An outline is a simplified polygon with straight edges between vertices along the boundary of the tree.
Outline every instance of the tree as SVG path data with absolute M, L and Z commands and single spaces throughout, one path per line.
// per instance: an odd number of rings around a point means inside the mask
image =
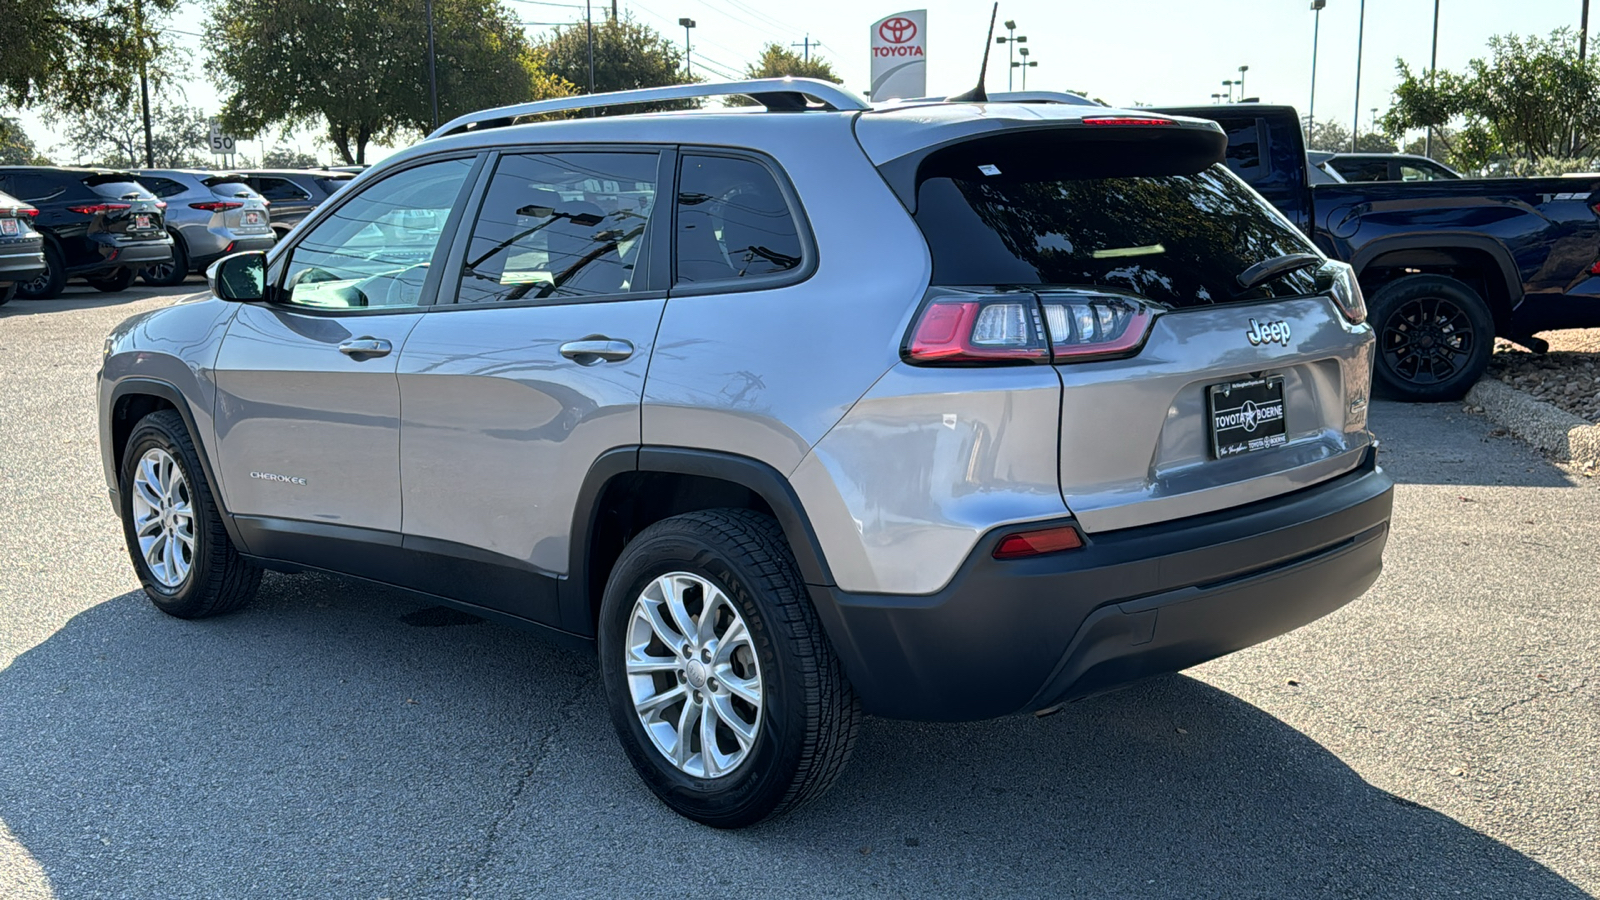
M 1327 119 L 1312 125 L 1311 133 L 1306 143 L 1307 149 L 1328 152 L 1348 152 L 1350 148 L 1351 132 L 1333 119 Z
M 1489 39 L 1489 57 L 1472 59 L 1463 73 L 1421 71 L 1415 74 L 1401 61 L 1397 67 L 1401 82 L 1395 93 L 1395 102 L 1385 120 L 1385 130 L 1392 134 L 1432 126 L 1437 130 L 1454 126 L 1444 139 L 1450 163 L 1461 169 L 1480 169 L 1495 159 L 1512 158 L 1529 160 L 1592 153 L 1600 136 L 1600 60 L 1578 60 L 1577 36 L 1568 29 L 1558 29 L 1547 38 L 1506 35 Z
M 819 56 L 807 59 L 775 43 L 769 43 L 764 48 L 758 61 L 747 66 L 746 74 L 749 79 L 789 77 L 813 78 L 839 84 L 844 80 L 836 74 L 831 63 Z
M 140 64 L 153 67 L 159 60 L 159 42 L 141 38 L 141 28 L 146 39 L 155 29 L 156 21 L 172 10 L 180 0 L 4 0 L 0 27 L 0 105 L 25 106 L 47 103 L 59 111 L 84 111 L 110 98 L 120 103 L 133 96 Z M 136 3 L 142 11 L 143 21 L 136 12 Z
M 264 152 L 261 159 L 260 166 L 264 168 L 287 168 L 298 169 L 317 168 L 320 164 L 318 158 L 313 154 L 293 148 L 280 145 Z
M 49 165 L 50 161 L 39 153 L 31 138 L 27 135 L 20 122 L 15 118 L 0 116 L 0 165 Z
M 115 168 L 142 168 L 145 163 L 144 133 L 139 100 L 134 98 L 118 103 L 113 96 L 85 111 L 50 117 L 50 122 L 63 126 L 64 136 L 79 162 Z M 151 96 L 151 113 L 153 164 L 163 168 L 204 166 L 210 163 L 206 153 L 209 119 L 200 109 L 188 106 L 159 91 Z
M 272 125 L 320 126 L 345 163 L 364 164 L 367 145 L 429 130 L 433 121 L 427 75 L 425 0 L 220 0 L 212 8 L 212 27 L 220 38 L 211 45 L 211 68 L 226 99 L 221 119 L 226 128 L 251 136 Z M 439 103 L 441 121 L 469 111 L 563 94 L 569 87 L 546 73 L 513 15 L 496 0 L 434 0 Z
M 1366 153 L 1394 153 L 1398 151 L 1396 143 L 1385 134 L 1370 131 L 1358 134 L 1355 144 L 1355 151 Z
M 697 82 L 683 71 L 683 54 L 677 47 L 652 28 L 636 21 L 628 13 L 594 23 L 594 91 L 599 93 Z M 585 23 L 558 27 L 537 47 L 544 54 L 545 64 L 551 74 L 585 91 L 589 84 L 589 35 Z M 614 108 L 613 113 L 688 108 L 698 105 L 691 100 Z

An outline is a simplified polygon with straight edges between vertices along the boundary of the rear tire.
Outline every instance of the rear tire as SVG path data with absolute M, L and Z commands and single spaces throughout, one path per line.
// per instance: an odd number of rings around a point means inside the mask
M 24 298 L 36 300 L 52 299 L 59 296 L 64 289 L 66 283 L 65 266 L 59 252 L 48 241 L 42 249 L 47 269 L 31 281 L 18 285 L 18 294 Z
M 150 413 L 135 425 L 123 454 L 120 470 L 120 502 L 126 542 L 134 566 L 149 599 L 162 612 L 183 619 L 202 618 L 238 610 L 255 597 L 262 571 L 239 555 L 230 541 L 185 423 L 176 411 L 168 409 Z
M 137 274 L 133 268 L 123 267 L 107 275 L 91 277 L 85 279 L 89 285 L 100 291 L 108 293 L 116 293 L 127 289 L 133 282 Z
M 749 510 L 727 509 L 684 514 L 652 524 L 627 545 L 608 579 L 598 625 L 601 673 L 614 726 L 637 773 L 663 803 L 685 817 L 718 828 L 746 827 L 819 797 L 836 780 L 852 751 L 861 717 L 859 702 L 826 638 L 780 527 L 772 518 Z M 678 599 L 677 615 L 662 584 Z M 714 749 L 706 763 L 707 734 Z M 684 752 L 672 755 L 681 738 Z
M 1463 282 L 1441 275 L 1420 274 L 1403 277 L 1380 288 L 1370 302 L 1370 318 L 1377 335 L 1374 387 L 1383 396 L 1409 402 L 1437 402 L 1459 400 L 1483 374 L 1493 350 L 1495 327 L 1492 314 L 1484 298 Z
M 14 299 L 17 294 L 17 285 L 14 283 L 8 283 L 0 286 L 0 307 Z
M 145 267 L 139 273 L 141 279 L 147 284 L 160 287 L 168 287 L 182 284 L 188 277 L 190 264 L 188 256 L 182 240 L 177 234 L 173 232 L 173 257 L 167 262 Z

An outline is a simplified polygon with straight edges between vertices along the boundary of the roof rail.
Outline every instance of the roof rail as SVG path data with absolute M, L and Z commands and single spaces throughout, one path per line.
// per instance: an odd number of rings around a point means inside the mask
M 771 111 L 801 111 L 814 108 L 829 110 L 865 110 L 870 108 L 864 101 L 833 83 L 817 79 L 784 77 L 730 82 L 686 84 L 574 96 L 499 107 L 468 114 L 455 118 L 429 135 L 430 139 L 470 130 L 506 126 L 519 117 L 550 113 L 654 102 L 743 95 L 751 97 Z M 810 100 L 819 101 L 820 107 L 811 106 Z
M 1016 92 L 992 92 L 987 95 L 987 103 L 1056 103 L 1065 105 L 1094 106 L 1098 107 L 1105 105 L 1084 96 L 1068 92 L 1048 91 L 1020 91 Z M 937 96 L 915 98 L 906 98 L 884 101 L 879 107 L 902 105 L 971 101 L 956 101 L 949 97 Z

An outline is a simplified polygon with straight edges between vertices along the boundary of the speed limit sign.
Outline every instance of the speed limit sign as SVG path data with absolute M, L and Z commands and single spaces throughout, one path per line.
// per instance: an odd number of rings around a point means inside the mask
M 236 150 L 236 138 L 232 135 L 223 133 L 217 123 L 213 122 L 210 129 L 209 144 L 211 152 L 216 155 L 233 155 Z

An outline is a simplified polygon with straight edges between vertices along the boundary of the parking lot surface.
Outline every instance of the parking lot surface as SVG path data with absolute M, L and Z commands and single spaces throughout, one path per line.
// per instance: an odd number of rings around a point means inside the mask
M 1025 896 L 1156 897 L 1585 897 L 1600 891 L 1600 485 L 1565 473 L 1457 405 L 1375 407 L 1383 463 L 1400 483 L 1385 574 L 1370 594 L 1308 628 L 1178 675 L 1072 705 L 1054 716 L 944 726 L 869 719 L 842 781 L 816 805 L 752 830 L 724 834 L 684 821 L 658 804 L 633 774 L 607 722 L 593 660 L 499 625 L 428 612 L 428 603 L 336 577 L 268 575 L 252 608 L 214 621 L 184 622 L 162 616 L 139 593 L 104 487 L 96 441 L 94 378 L 105 333 L 124 317 L 171 302 L 180 289 L 107 295 L 74 286 L 57 302 L 16 301 L 0 310 L 0 822 L 0 898 L 40 897 Z

